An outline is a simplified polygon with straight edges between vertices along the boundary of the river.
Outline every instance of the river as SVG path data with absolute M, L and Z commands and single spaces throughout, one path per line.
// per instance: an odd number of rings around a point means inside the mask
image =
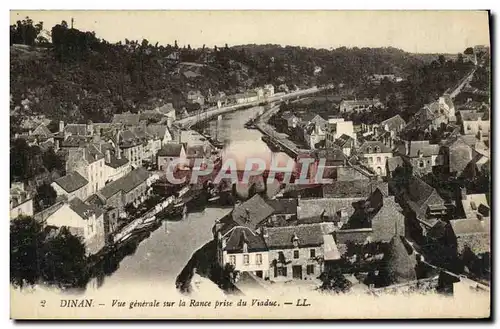
M 195 252 L 212 240 L 212 228 L 216 220 L 221 218 L 230 212 L 232 208 L 222 208 L 210 207 L 201 212 L 189 213 L 184 220 L 176 221 L 164 221 L 163 226 L 151 233 L 149 237 L 141 242 L 133 254 L 125 257 L 120 263 L 118 269 L 104 278 L 99 289 L 113 288 L 124 284 L 137 283 L 154 285 L 160 283 L 165 283 L 174 287 L 176 278 L 180 274 Z M 213 134 L 217 125 L 218 139 L 223 140 L 229 139 L 230 143 L 226 147 L 226 151 L 232 154 L 236 152 L 251 153 L 270 152 L 267 146 L 261 139 L 262 134 L 257 130 L 244 129 L 244 123 L 264 109 L 257 107 L 225 114 L 219 122 L 213 121 L 209 123 Z

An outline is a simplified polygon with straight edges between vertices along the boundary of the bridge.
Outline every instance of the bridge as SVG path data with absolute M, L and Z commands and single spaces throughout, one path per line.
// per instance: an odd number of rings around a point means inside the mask
M 287 100 L 295 99 L 324 90 L 324 88 L 313 87 L 311 88 L 297 91 L 282 95 L 267 97 L 258 101 L 241 103 L 231 105 L 219 108 L 217 107 L 212 107 L 195 115 L 191 116 L 181 119 L 175 121 L 174 125 L 181 129 L 188 129 L 199 122 L 206 121 L 216 116 L 223 114 L 232 112 L 241 109 L 249 107 L 259 106 L 261 104 L 267 104 L 275 102 L 281 102 Z

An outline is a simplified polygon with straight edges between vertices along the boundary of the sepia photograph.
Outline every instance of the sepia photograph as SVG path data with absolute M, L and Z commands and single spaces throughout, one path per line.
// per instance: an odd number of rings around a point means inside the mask
M 246 319 L 486 319 L 491 317 L 491 162 L 490 139 L 491 86 L 490 11 L 484 10 L 10 10 L 10 131 L 10 319 Z

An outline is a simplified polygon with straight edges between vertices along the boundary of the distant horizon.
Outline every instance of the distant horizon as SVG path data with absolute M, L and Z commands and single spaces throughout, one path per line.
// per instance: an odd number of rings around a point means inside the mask
M 462 53 L 466 48 L 481 45 L 490 46 L 489 19 L 487 11 L 298 11 L 155 11 L 148 10 L 130 11 L 62 11 L 52 10 L 26 11 L 10 11 L 10 25 L 29 16 L 35 23 L 44 21 L 44 30 L 50 31 L 52 27 L 64 20 L 71 26 L 71 18 L 74 18 L 74 28 L 84 31 L 94 31 L 97 37 L 112 43 L 122 42 L 126 39 L 140 41 L 146 38 L 150 44 L 173 45 L 176 39 L 180 48 L 189 44 L 194 48 L 201 48 L 204 43 L 207 48 L 222 47 L 227 43 L 230 47 L 249 45 L 277 45 L 331 50 L 342 47 L 351 48 L 397 48 L 409 53 L 422 54 L 453 54 Z

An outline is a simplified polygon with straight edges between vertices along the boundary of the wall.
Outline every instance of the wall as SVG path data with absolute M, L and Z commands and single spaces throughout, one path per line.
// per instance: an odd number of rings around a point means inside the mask
M 385 176 L 387 175 L 386 171 L 386 167 L 387 159 L 392 158 L 392 153 L 366 153 L 368 154 L 363 154 L 363 156 L 365 163 L 369 167 L 373 169 L 375 173 L 379 174 L 379 171 L 381 176 Z M 380 168 L 380 171 L 377 169 Z
M 234 253 L 228 254 L 225 250 L 223 253 L 223 266 L 228 263 L 230 263 L 230 256 L 234 256 L 236 261 L 235 266 L 235 270 L 240 271 L 250 272 L 261 271 L 265 272 L 264 274 L 265 278 L 268 270 L 269 272 L 269 254 L 267 251 L 251 252 L 246 254 L 240 253 Z M 256 255 L 258 254 L 262 255 L 262 264 L 256 264 Z M 244 255 L 249 255 L 249 265 L 244 265 Z
M 279 260 L 279 252 L 283 252 L 286 261 L 289 262 L 285 267 L 287 268 L 287 279 L 293 279 L 293 266 L 302 266 L 302 279 L 314 279 L 318 277 L 323 270 L 321 265 L 315 260 L 311 259 L 310 254 L 310 250 L 313 249 L 315 250 L 315 257 L 323 257 L 323 246 L 312 247 L 291 249 L 274 249 L 269 251 L 269 258 L 270 262 L 269 269 L 269 276 L 271 280 L 276 278 L 275 267 L 272 263 L 274 259 Z M 307 265 L 314 265 L 314 274 L 307 274 Z M 294 258 L 294 250 L 299 250 L 299 258 L 297 259 Z M 286 278 L 281 276 L 277 277 Z
M 107 179 L 105 161 L 105 159 L 103 158 L 88 165 L 87 170 L 87 180 L 89 181 L 88 188 L 88 195 L 91 195 L 95 193 L 99 190 L 103 188 Z
M 90 188 L 88 184 L 77 190 L 70 193 L 68 193 L 62 188 L 57 184 L 54 181 L 51 185 L 54 189 L 56 192 L 58 196 L 66 196 L 68 200 L 70 200 L 76 197 L 81 198 L 79 199 L 84 200 L 89 196 L 88 192 Z
M 480 131 L 481 131 L 483 135 L 490 132 L 490 122 L 489 120 L 483 121 L 484 120 L 479 120 L 477 121 L 464 121 L 463 123 L 463 127 L 462 127 L 464 135 L 476 135 Z M 480 127 L 483 129 L 479 130 L 479 128 Z
M 30 199 L 10 210 L 10 219 L 13 219 L 19 217 L 20 215 L 31 216 L 34 214 L 33 207 L 33 199 Z
M 128 193 L 124 195 L 124 199 L 125 205 L 131 203 L 140 198 L 140 196 L 144 195 L 147 189 L 147 187 L 146 180 Z
M 420 157 L 410 158 L 410 162 L 412 166 L 414 175 L 415 174 L 422 175 L 424 175 L 428 173 L 432 173 L 433 169 L 434 168 L 432 167 L 436 165 L 437 155 L 433 155 L 435 156 L 424 157 Z M 422 164 L 423 166 L 420 165 Z

